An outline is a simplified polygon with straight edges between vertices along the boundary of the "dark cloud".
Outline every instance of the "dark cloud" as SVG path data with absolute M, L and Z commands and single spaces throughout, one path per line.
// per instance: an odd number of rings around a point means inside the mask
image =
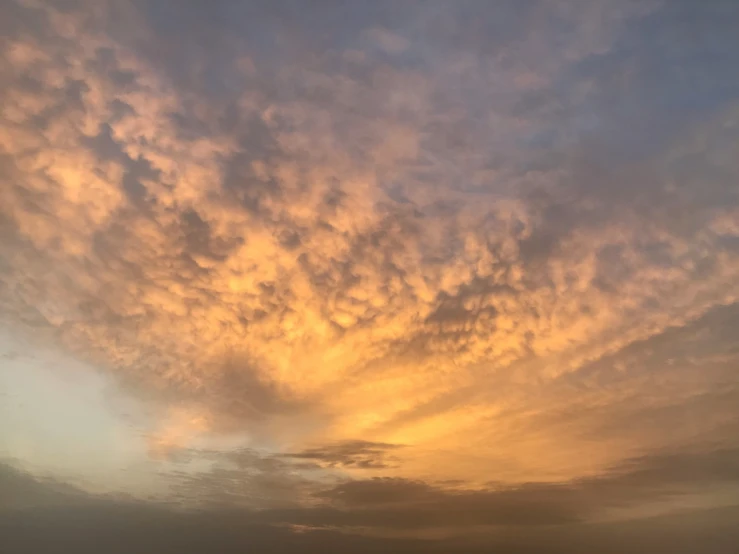
M 323 498 L 330 499 L 336 508 L 303 513 L 310 519 L 306 523 L 317 525 L 360 527 L 368 526 L 380 529 L 455 529 L 482 526 L 532 526 L 561 525 L 578 521 L 579 515 L 566 503 L 558 501 L 555 487 L 533 487 L 529 490 L 506 493 L 483 491 L 446 491 L 424 483 L 392 478 L 350 482 L 319 494 Z
M 318 494 L 339 508 L 321 513 L 324 525 L 365 525 L 395 528 L 472 527 L 481 525 L 522 526 L 561 525 L 592 520 L 610 509 L 637 506 L 646 501 L 658 501 L 702 492 L 717 487 L 737 487 L 739 483 L 739 449 L 648 455 L 630 460 L 603 475 L 579 479 L 573 482 L 548 484 L 534 483 L 494 490 L 447 490 L 423 482 L 391 478 L 379 478 L 363 481 L 351 481 Z M 318 524 L 321 519 L 312 513 L 311 524 Z
M 196 475 L 180 472 L 172 476 L 178 496 L 184 503 L 196 498 L 210 509 L 228 509 L 238 506 L 263 508 L 250 512 L 249 518 L 256 522 L 277 525 L 297 525 L 317 528 L 372 529 L 377 533 L 441 530 L 454 534 L 485 527 L 515 528 L 528 527 L 538 532 L 550 526 L 592 525 L 617 511 L 670 501 L 677 507 L 689 506 L 698 498 L 719 494 L 721 490 L 739 491 L 739 448 L 706 448 L 654 453 L 632 458 L 601 474 L 565 482 L 506 485 L 492 483 L 488 488 L 470 489 L 459 483 L 453 486 L 400 478 L 381 477 L 362 480 L 350 480 L 327 488 L 300 474 L 307 469 L 318 470 L 328 460 L 336 465 L 347 456 L 309 450 L 306 456 L 261 454 L 251 450 L 228 454 L 193 452 L 192 456 L 217 460 L 220 465 L 212 471 Z M 316 462 L 316 466 L 306 466 L 301 460 Z
M 85 497 L 76 502 L 68 490 L 60 496 L 66 500 L 61 506 L 38 502 L 4 511 L 0 523 L 4 546 L 12 552 L 41 554 L 72 551 L 84 554 L 105 547 L 108 552 L 196 552 L 212 548 L 224 553 L 268 549 L 273 552 L 315 552 L 348 549 L 354 552 L 402 551 L 407 552 L 488 552 L 493 547 L 504 553 L 545 552 L 622 552 L 624 548 L 648 548 L 653 552 L 692 552 L 699 546 L 704 553 L 730 554 L 736 539 L 737 507 L 681 512 L 635 520 L 585 524 L 574 522 L 562 505 L 579 499 L 570 486 L 559 487 L 534 485 L 497 493 L 468 492 L 442 493 L 434 487 L 420 483 L 375 480 L 333 490 L 365 503 L 353 509 L 345 502 L 333 507 L 264 510 L 257 512 L 214 507 L 205 511 L 180 511 L 164 505 L 145 505 L 120 499 Z M 632 471 L 585 485 L 599 504 L 607 503 L 611 492 L 626 485 L 679 483 L 690 477 L 700 486 L 706 474 L 714 475 L 715 464 L 736 463 L 737 452 L 703 456 L 696 467 L 697 458 L 664 457 L 634 461 Z M 462 527 L 468 530 L 452 539 L 420 540 L 393 539 L 340 533 L 333 528 L 346 526 L 364 528 L 376 525 L 389 529 L 448 526 Z M 23 491 L 54 489 L 53 483 L 42 484 L 27 475 L 3 466 L 2 483 L 19 482 Z M 526 533 L 513 532 L 510 525 L 527 525 Z M 478 526 L 496 525 L 497 530 L 482 531 Z M 722 475 L 736 480 L 735 469 Z M 593 506 L 580 505 L 583 511 Z
M 482 541 L 479 535 L 453 540 L 386 539 L 356 536 L 324 530 L 303 531 L 246 523 L 242 513 L 179 514 L 154 508 L 107 506 L 93 509 L 41 510 L 4 516 L 0 522 L 4 544 L 11 552 L 41 554 L 75 552 L 80 554 L 97 553 L 102 547 L 113 554 L 135 552 L 146 554 L 186 554 L 214 550 L 226 554 L 248 551 L 284 553 L 338 552 L 345 551 L 370 554 L 378 552 L 431 553 L 457 552 L 475 554 L 489 552 L 493 549 L 504 554 L 537 554 L 543 552 L 558 554 L 586 554 L 593 551 L 616 554 L 627 548 L 637 550 L 646 547 L 653 553 L 688 554 L 698 551 L 714 554 L 734 554 L 737 537 L 735 522 L 739 512 L 733 508 L 647 519 L 640 522 L 615 523 L 544 531 L 541 535 L 503 535 Z
M 204 256 L 212 259 L 216 261 L 222 261 L 227 258 L 231 251 L 245 242 L 239 237 L 225 237 L 215 236 L 211 228 L 210 224 L 202 219 L 196 210 L 191 209 L 181 213 L 180 222 L 185 245 L 184 252 L 190 255 L 192 254 Z
M 248 523 L 243 512 L 225 512 L 185 514 L 152 507 L 113 504 L 63 510 L 49 510 L 43 509 L 6 515 L 0 523 L 4 547 L 13 552 L 47 554 L 73 551 L 80 554 L 98 552 L 101 547 L 112 553 L 128 553 L 133 551 L 145 554 L 186 553 L 213 550 L 227 554 L 247 551 L 289 553 L 340 551 L 363 552 L 367 553 L 399 549 L 408 552 L 426 552 L 427 544 L 414 540 L 393 540 L 356 537 L 329 531 L 299 532 L 280 527 Z M 432 543 L 427 546 L 436 549 Z
M 384 469 L 392 466 L 394 459 L 391 453 L 404 445 L 380 443 L 358 440 L 354 440 L 308 449 L 298 452 L 282 454 L 283 457 L 298 460 L 309 460 L 328 467 L 341 467 L 361 469 Z
M 53 479 L 34 478 L 25 472 L 11 465 L 0 463 L 0 489 L 2 493 L 0 497 L 0 512 L 12 511 L 37 508 L 41 506 L 73 504 L 86 500 L 87 496 L 74 487 Z
M 115 161 L 123 166 L 124 172 L 121 183 L 123 190 L 133 205 L 139 207 L 146 207 L 147 189 L 144 183 L 145 180 L 157 180 L 160 176 L 160 172 L 154 168 L 148 160 L 141 156 L 136 159 L 131 158 L 124 150 L 121 144 L 114 139 L 110 125 L 104 123 L 100 127 L 100 131 L 96 136 L 83 140 L 101 161 Z M 126 104 L 113 106 L 116 114 L 127 114 Z

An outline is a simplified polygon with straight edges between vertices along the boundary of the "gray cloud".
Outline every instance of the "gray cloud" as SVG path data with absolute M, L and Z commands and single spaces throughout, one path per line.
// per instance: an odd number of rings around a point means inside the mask
M 650 518 L 627 521 L 581 523 L 585 520 L 597 519 L 598 511 L 613 505 L 619 507 L 642 498 L 676 498 L 689 491 L 706 491 L 711 485 L 732 486 L 739 484 L 739 457 L 737 451 L 724 450 L 709 452 L 680 452 L 647 456 L 629 461 L 605 475 L 561 484 L 530 484 L 508 489 L 484 491 L 446 490 L 421 482 L 387 479 L 348 482 L 318 494 L 327 504 L 313 507 L 264 509 L 257 511 L 234 510 L 228 503 L 204 512 L 182 512 L 163 506 L 144 506 L 121 499 L 88 497 L 65 486 L 61 489 L 51 481 L 44 484 L 21 472 L 3 466 L 2 479 L 16 484 L 13 489 L 44 491 L 3 512 L 4 536 L 18 548 L 35 548 L 34 552 L 55 552 L 67 548 L 106 543 L 114 536 L 126 536 L 124 542 L 111 544 L 111 548 L 145 549 L 192 548 L 210 541 L 228 551 L 263 541 L 286 549 L 327 548 L 342 540 L 368 552 L 402 545 L 410 551 L 441 551 L 452 546 L 471 552 L 498 544 L 503 552 L 524 552 L 546 544 L 549 551 L 584 551 L 597 546 L 609 551 L 617 534 L 628 544 L 652 544 L 655 552 L 687 551 L 700 542 L 711 552 L 730 552 L 730 523 L 737 507 L 692 511 L 686 510 Z M 466 528 L 466 539 L 399 541 L 338 534 L 331 530 L 342 527 L 393 530 L 448 527 L 458 533 Z M 220 474 L 213 476 L 232 488 L 240 484 Z M 513 533 L 511 529 L 522 525 L 532 529 L 524 535 Z M 56 500 L 51 506 L 45 500 L 48 494 L 63 500 L 61 508 Z M 479 529 L 492 525 L 500 530 L 491 535 Z M 689 541 L 681 547 L 673 533 Z M 258 459 L 250 455 L 247 466 Z M 126 529 L 137 529 L 136 533 L 122 532 Z
M 393 457 L 391 453 L 404 445 L 381 443 L 357 440 L 327 445 L 321 447 L 309 448 L 299 452 L 282 454 L 286 458 L 291 459 L 312 461 L 319 464 L 324 464 L 329 467 L 348 467 L 362 469 L 376 469 L 392 467 Z
M 735 531 L 736 509 L 729 508 L 703 513 L 654 518 L 641 523 L 622 523 L 601 525 L 573 530 L 556 529 L 547 531 L 541 536 L 504 537 L 489 539 L 482 545 L 478 535 L 464 541 L 454 540 L 384 539 L 355 536 L 329 531 L 292 532 L 278 527 L 245 524 L 243 514 L 229 513 L 182 515 L 156 509 L 136 507 L 130 509 L 115 506 L 91 510 L 80 509 L 60 511 L 40 510 L 30 514 L 7 516 L 0 524 L 6 544 L 16 552 L 32 551 L 41 554 L 67 552 L 70 548 L 82 554 L 97 552 L 102 544 L 110 552 L 192 553 L 215 547 L 226 554 L 241 552 L 246 548 L 283 553 L 341 551 L 368 553 L 394 551 L 426 553 L 454 551 L 468 553 L 482 553 L 494 548 L 506 554 L 532 554 L 543 551 L 555 553 L 586 553 L 596 549 L 601 552 L 618 554 L 624 548 L 638 548 L 648 544 L 652 552 L 690 553 L 697 549 L 714 554 L 731 554 L 737 539 Z
M 22 470 L 2 462 L 0 466 L 0 487 L 3 493 L 0 503 L 0 511 L 14 511 L 26 509 L 33 509 L 49 505 L 56 506 L 85 501 L 87 495 L 71 486 L 53 479 L 34 478 Z
M 630 460 L 602 475 L 580 479 L 574 482 L 547 484 L 534 483 L 496 490 L 446 490 L 423 482 L 384 478 L 349 482 L 318 494 L 354 515 L 343 524 L 362 526 L 395 527 L 472 527 L 480 525 L 525 526 L 560 525 L 581 521 L 596 520 L 610 508 L 638 505 L 646 500 L 655 501 L 723 487 L 736 487 L 739 482 L 739 453 L 736 449 L 649 455 Z M 329 511 L 324 514 L 326 525 L 339 525 L 342 517 L 338 511 Z M 333 514 L 337 521 L 330 521 Z
M 614 518 L 614 514 L 650 506 L 672 505 L 665 512 L 676 513 L 705 503 L 710 507 L 717 498 L 720 505 L 733 505 L 739 485 L 739 449 L 707 445 L 676 450 L 658 450 L 625 460 L 601 473 L 561 482 L 539 482 L 503 484 L 492 479 L 488 487 L 471 489 L 462 483 L 436 483 L 400 478 L 382 477 L 335 482 L 335 477 L 321 472 L 322 467 L 351 467 L 359 464 L 352 459 L 346 463 L 348 446 L 337 456 L 337 447 L 309 450 L 303 455 L 271 455 L 249 450 L 228 454 L 192 451 L 192 459 L 212 459 L 219 463 L 213 470 L 198 475 L 181 471 L 170 474 L 178 502 L 227 510 L 239 507 L 250 510 L 249 519 L 266 524 L 353 530 L 371 529 L 378 533 L 441 530 L 454 534 L 485 527 L 502 528 L 530 527 L 538 532 L 550 526 L 596 525 Z M 365 453 L 369 446 L 351 448 Z M 306 470 L 316 472 L 311 478 Z

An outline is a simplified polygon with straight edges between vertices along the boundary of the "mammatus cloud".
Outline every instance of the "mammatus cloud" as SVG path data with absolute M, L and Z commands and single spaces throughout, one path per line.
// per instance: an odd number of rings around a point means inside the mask
M 119 388 L 154 407 L 157 423 L 144 437 L 150 457 L 164 464 L 195 463 L 172 473 L 176 498 L 218 504 L 235 495 L 240 506 L 280 506 L 301 516 L 267 523 L 320 526 L 405 528 L 401 515 L 411 510 L 419 526 L 511 525 L 518 515 L 536 525 L 579 523 L 604 478 L 617 482 L 606 496 L 630 488 L 608 472 L 651 451 L 684 448 L 708 437 L 724 449 L 737 419 L 737 384 L 732 329 L 739 292 L 739 81 L 735 76 L 739 11 L 728 2 L 624 2 L 436 3 L 319 3 L 308 10 L 297 4 L 162 2 L 44 2 L 13 0 L 0 9 L 0 301 L 5 323 L 39 335 L 110 374 Z M 197 449 L 198 439 L 242 435 L 263 450 L 241 450 L 241 462 Z M 385 494 L 411 503 L 375 508 L 372 497 Z

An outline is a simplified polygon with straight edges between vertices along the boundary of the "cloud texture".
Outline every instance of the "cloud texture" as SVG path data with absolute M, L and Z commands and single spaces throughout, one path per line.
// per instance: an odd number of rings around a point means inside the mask
M 269 3 L 10 0 L 0 7 L 0 300 L 3 323 L 86 361 L 156 413 L 144 439 L 149 458 L 169 467 L 177 502 L 294 510 L 268 524 L 384 529 L 581 523 L 589 513 L 605 514 L 626 494 L 629 506 L 661 502 L 661 475 L 683 495 L 715 493 L 691 490 L 689 475 L 701 474 L 736 488 L 737 369 L 736 332 L 739 292 L 739 145 L 738 8 L 731 2 L 361 2 Z M 249 449 L 216 454 L 196 445 L 204 437 L 248 436 Z

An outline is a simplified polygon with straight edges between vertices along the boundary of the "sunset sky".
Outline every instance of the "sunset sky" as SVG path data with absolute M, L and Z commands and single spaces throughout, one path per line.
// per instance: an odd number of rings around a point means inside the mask
M 525 553 L 737 553 L 739 512 L 739 3 L 734 0 L 0 0 L 0 552 L 6 553 L 476 552 Z

